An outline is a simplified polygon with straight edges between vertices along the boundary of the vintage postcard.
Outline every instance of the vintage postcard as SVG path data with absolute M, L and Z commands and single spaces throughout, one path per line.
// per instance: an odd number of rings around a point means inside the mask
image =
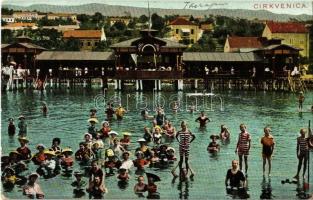
M 313 38 L 313 3 L 309 0 L 281 0 L 277 1 L 261 0 L 112 0 L 2 0 L 1 5 L 1 194 L 1 199 L 199 199 L 313 199 Z

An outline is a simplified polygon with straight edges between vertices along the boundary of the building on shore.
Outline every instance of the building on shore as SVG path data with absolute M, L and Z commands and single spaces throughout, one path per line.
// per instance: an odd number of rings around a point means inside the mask
M 107 19 L 110 25 L 111 26 L 112 26 L 117 22 L 121 22 L 125 24 L 126 26 L 130 23 L 131 19 L 131 17 L 108 17 Z
M 14 19 L 13 15 L 2 15 L 1 18 L 2 21 L 9 23 L 14 23 L 15 21 L 15 17 Z
M 282 44 L 285 44 L 293 46 L 304 50 L 300 52 L 301 56 L 309 58 L 309 32 L 305 25 L 305 24 L 298 22 L 278 22 L 268 21 L 263 31 L 262 36 L 263 37 L 265 37 L 269 39 L 273 39 L 277 38 L 282 39 Z
M 17 20 L 30 21 L 39 19 L 38 18 L 38 13 L 36 12 L 23 11 L 21 12 L 14 12 L 13 15 L 14 19 Z
M 265 45 L 266 38 L 258 37 L 246 37 L 230 36 L 228 35 L 225 42 L 224 48 L 224 52 L 228 52 L 226 53 L 233 52 L 247 52 L 261 48 Z
M 5 29 L 14 31 L 19 30 L 30 29 L 34 29 L 32 30 L 38 29 L 38 27 L 35 23 L 23 22 L 16 22 L 14 23 L 10 23 L 6 25 L 1 27 L 1 29 Z
M 70 38 L 77 39 L 80 41 L 80 50 L 85 50 L 90 51 L 98 45 L 101 41 L 105 40 L 105 35 L 102 28 L 102 30 L 77 30 L 65 31 L 63 34 L 63 39 L 65 40 L 69 40 Z
M 201 38 L 202 34 L 203 31 L 200 29 L 198 25 L 183 18 L 179 17 L 169 23 L 169 27 L 171 28 L 171 40 L 178 42 L 180 42 L 190 46 L 195 43 Z
M 66 25 L 50 26 L 43 26 L 40 28 L 45 29 L 54 29 L 60 32 L 70 31 L 79 29 L 81 27 L 77 24 L 75 25 Z
M 78 21 L 77 20 L 77 16 L 76 14 L 68 13 L 47 13 L 47 15 L 46 15 L 48 20 L 57 20 L 55 19 L 69 20 L 69 19 L 73 21 L 74 22 Z

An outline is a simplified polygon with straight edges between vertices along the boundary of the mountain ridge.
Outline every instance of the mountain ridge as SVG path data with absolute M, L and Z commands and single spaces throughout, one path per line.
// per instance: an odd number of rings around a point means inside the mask
M 148 15 L 147 8 L 128 6 L 113 5 L 94 3 L 78 5 L 71 6 L 59 5 L 38 4 L 34 4 L 30 6 L 21 6 L 5 4 L 1 7 L 15 10 L 30 11 L 36 10 L 40 12 L 53 12 L 60 13 L 64 12 L 66 13 L 87 14 L 92 15 L 96 12 L 100 12 L 103 16 L 125 16 L 129 15 L 134 17 L 138 17 L 142 15 Z M 192 15 L 195 17 L 204 16 L 204 15 L 208 16 L 212 15 L 217 16 L 217 15 L 230 17 L 247 19 L 251 20 L 255 19 L 264 20 L 287 21 L 291 18 L 301 21 L 313 20 L 313 16 L 305 14 L 298 15 L 280 14 L 273 13 L 265 10 L 256 10 L 234 9 L 212 9 L 204 10 L 182 9 L 172 9 L 154 8 L 150 8 L 150 13 L 156 13 L 161 16 L 178 14 L 179 15 Z

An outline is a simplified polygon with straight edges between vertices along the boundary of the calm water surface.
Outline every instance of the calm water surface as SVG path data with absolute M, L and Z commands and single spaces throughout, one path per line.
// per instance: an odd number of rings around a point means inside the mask
M 185 111 L 186 98 L 184 93 L 166 92 L 161 92 L 160 104 L 164 104 L 167 118 L 171 120 L 178 130 L 181 120 L 187 120 L 190 130 L 197 136 L 191 147 L 190 163 L 196 174 L 193 181 L 181 184 L 177 180 L 173 184 L 170 169 L 161 170 L 147 169 L 161 176 L 162 181 L 157 183 L 161 198 L 168 199 L 188 198 L 193 199 L 231 199 L 232 197 L 226 195 L 224 181 L 227 169 L 231 167 L 231 160 L 238 158 L 234 152 L 240 123 L 245 123 L 252 136 L 252 146 L 249 157 L 248 184 L 251 199 L 259 199 L 263 185 L 271 185 L 274 199 L 295 199 L 297 185 L 293 184 L 282 185 L 280 181 L 287 178 L 291 179 L 295 174 L 297 165 L 296 152 L 296 141 L 300 128 L 308 126 L 308 120 L 313 121 L 313 113 L 305 112 L 299 116 L 297 109 L 297 98 L 296 94 L 268 92 L 224 92 L 219 94 L 224 101 L 224 110 L 220 112 L 220 104 L 217 98 L 212 99 L 212 110 L 206 112 L 211 121 L 205 130 L 200 131 L 195 120 L 202 109 L 202 98 L 198 99 L 199 111 L 192 114 Z M 89 109 L 95 106 L 95 98 L 97 99 L 98 113 L 97 113 L 99 121 L 104 120 L 104 108 L 101 103 L 102 97 L 98 96 L 100 91 L 95 89 L 90 91 L 80 89 L 70 91 L 64 90 L 47 91 L 43 93 L 37 91 L 11 92 L 2 95 L 1 142 L 3 154 L 7 154 L 19 146 L 17 136 L 9 138 L 7 132 L 7 118 L 15 117 L 17 125 L 17 117 L 21 114 L 26 115 L 28 126 L 28 138 L 32 141 L 28 144 L 34 154 L 36 144 L 43 143 L 50 148 L 53 137 L 60 137 L 62 141 L 61 147 L 70 146 L 74 152 L 78 149 L 78 144 L 87 130 L 88 124 Z M 106 96 L 106 100 L 122 98 L 122 104 L 128 107 L 129 111 L 122 122 L 113 121 L 110 127 L 118 132 L 128 131 L 132 133 L 132 149 L 137 148 L 136 140 L 143 135 L 143 126 L 151 126 L 151 121 L 142 121 L 139 109 L 147 104 L 141 100 L 146 99 L 148 108 L 152 109 L 152 93 L 145 93 L 127 92 L 119 93 L 109 92 Z M 271 178 L 263 180 L 260 138 L 263 134 L 263 128 L 267 125 L 271 126 L 276 142 L 276 146 L 273 158 L 272 174 Z M 71 183 L 74 178 L 59 176 L 46 180 L 41 178 L 39 182 L 47 198 L 60 199 L 68 199 L 73 197 Z M 136 175 L 132 173 L 128 186 L 124 189 L 120 189 L 117 184 L 117 179 L 114 175 L 105 180 L 109 192 L 105 195 L 105 199 L 134 199 L 138 198 L 133 192 L 133 187 L 135 183 Z M 209 136 L 215 133 L 219 133 L 221 124 L 226 124 L 231 132 L 232 136 L 230 144 L 221 146 L 221 151 L 217 157 L 209 156 L 206 149 L 210 141 Z M 183 100 L 182 109 L 177 114 L 173 114 L 169 108 L 173 100 L 179 96 Z M 3 192 L 6 197 L 17 199 L 26 198 L 22 195 L 21 188 L 16 187 L 10 192 Z M 304 109 L 308 110 L 313 101 L 313 92 L 307 92 Z M 44 117 L 41 112 L 41 101 L 47 102 L 49 109 L 48 115 Z M 30 163 L 29 170 L 35 170 L 34 164 Z M 188 98 L 188 103 L 195 102 L 195 98 Z M 210 99 L 207 99 L 207 108 L 211 108 Z M 311 174 L 313 174 L 313 163 L 311 158 Z M 177 150 L 177 142 L 172 144 Z M 75 164 L 75 168 L 79 168 L 79 164 Z

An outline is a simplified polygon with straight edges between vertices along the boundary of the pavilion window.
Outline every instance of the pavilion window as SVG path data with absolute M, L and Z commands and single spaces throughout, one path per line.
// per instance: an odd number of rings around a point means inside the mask
M 88 42 L 87 45 L 90 46 L 91 46 L 91 42 Z
M 179 34 L 179 29 L 176 29 L 176 34 Z
M 194 32 L 194 29 L 191 29 L 191 33 L 193 36 Z

